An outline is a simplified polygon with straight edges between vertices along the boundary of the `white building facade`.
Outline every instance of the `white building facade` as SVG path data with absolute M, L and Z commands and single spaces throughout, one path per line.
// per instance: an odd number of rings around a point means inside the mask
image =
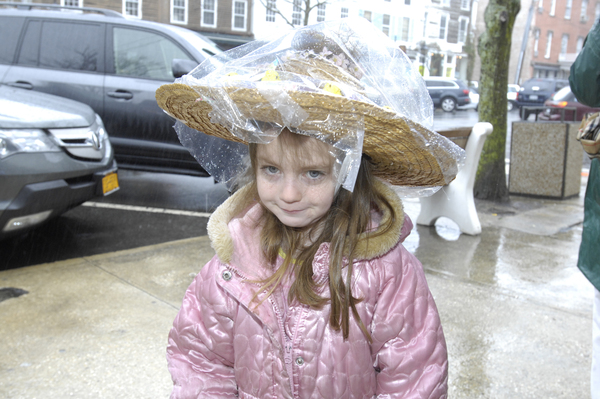
M 370 21 L 403 49 L 411 59 L 416 68 L 425 76 L 442 76 L 466 79 L 466 54 L 463 48 L 473 23 L 472 18 L 477 15 L 476 10 L 477 0 L 347 0 L 343 1 L 329 0 L 312 9 L 309 15 L 308 24 L 354 16 L 364 17 Z M 305 0 L 254 0 L 253 12 L 251 16 L 254 36 L 257 40 L 266 39 L 273 35 L 278 35 L 295 27 L 303 26 Z M 276 8 L 280 13 L 271 10 Z M 318 4 L 313 0 L 312 5 Z

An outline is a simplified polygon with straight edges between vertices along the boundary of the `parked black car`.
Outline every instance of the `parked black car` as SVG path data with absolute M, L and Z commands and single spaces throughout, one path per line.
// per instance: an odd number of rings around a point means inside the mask
M 458 107 L 468 105 L 471 101 L 469 95 L 469 89 L 465 83 L 458 79 L 437 77 L 426 77 L 425 81 L 429 94 L 433 102 L 435 108 L 440 108 L 446 112 L 452 112 Z
M 537 114 L 543 106 L 545 101 L 549 99 L 556 92 L 569 84 L 568 80 L 563 80 L 540 78 L 532 78 L 523 83 L 517 95 L 516 103 L 519 108 L 521 108 L 520 115 L 523 120 L 527 120 L 530 114 Z M 524 109 L 521 107 L 539 107 L 539 109 Z
M 32 91 L 0 85 L 0 239 L 19 234 L 94 197 L 108 195 L 118 189 L 117 165 L 114 159 L 113 152 L 101 118 L 87 105 L 67 99 Z
M 36 3 L 0 3 L 0 79 L 3 84 L 58 95 L 88 104 L 104 121 L 120 167 L 152 171 L 173 172 L 204 176 L 208 175 L 181 144 L 173 128 L 174 120 L 159 108 L 155 99 L 155 90 L 162 84 L 173 82 L 174 78 L 185 74 L 207 58 L 222 52 L 216 45 L 196 32 L 179 27 L 139 20 L 127 19 L 117 12 L 101 9 L 66 7 Z

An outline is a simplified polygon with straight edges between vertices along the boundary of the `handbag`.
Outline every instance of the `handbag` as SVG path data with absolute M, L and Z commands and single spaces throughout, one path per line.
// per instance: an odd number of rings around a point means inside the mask
M 584 150 L 590 158 L 600 158 L 600 112 L 597 112 L 588 116 L 582 120 L 577 136 L 577 140 L 581 142 Z

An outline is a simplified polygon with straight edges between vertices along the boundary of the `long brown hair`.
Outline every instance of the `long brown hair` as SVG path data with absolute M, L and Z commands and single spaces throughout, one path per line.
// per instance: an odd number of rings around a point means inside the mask
M 362 300 L 352 295 L 351 289 L 354 253 L 361 234 L 367 231 L 370 225 L 370 214 L 372 209 L 389 211 L 390 219 L 369 236 L 372 237 L 385 234 L 395 222 L 396 215 L 393 207 L 385 197 L 374 185 L 370 162 L 364 154 L 363 156 L 353 192 L 339 189 L 328 212 L 311 226 L 304 228 L 289 227 L 280 222 L 278 218 L 263 206 L 264 211 L 262 221 L 264 225 L 261 234 L 261 244 L 263 253 L 270 266 L 274 265 L 281 250 L 286 254 L 283 263 L 271 276 L 260 282 L 267 293 L 266 298 L 273 293 L 291 269 L 294 277 L 288 296 L 290 303 L 294 300 L 317 309 L 321 308 L 329 301 L 331 306 L 329 321 L 332 328 L 337 331 L 342 330 L 344 339 L 348 339 L 350 318 L 350 312 L 367 338 L 371 343 L 371 336 L 359 316 L 355 306 Z M 320 245 L 325 242 L 330 242 L 329 282 L 330 298 L 324 298 L 318 294 L 319 287 L 313 278 L 313 259 Z M 249 174 L 254 193 L 259 199 L 256 184 L 257 144 L 249 144 L 251 166 Z M 307 137 L 289 133 L 284 130 L 280 137 L 285 136 L 284 140 L 303 140 Z M 347 273 L 345 279 L 343 275 L 344 259 L 347 263 Z M 286 148 L 294 148 L 293 143 L 286 143 Z M 308 246 L 304 244 L 308 236 Z

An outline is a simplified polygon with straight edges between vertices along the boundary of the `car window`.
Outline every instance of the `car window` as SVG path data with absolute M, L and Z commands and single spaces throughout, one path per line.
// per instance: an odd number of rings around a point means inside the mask
M 525 82 L 524 85 L 524 90 L 531 91 L 540 91 L 549 92 L 547 91 L 553 92 L 554 90 L 554 82 L 550 81 L 543 81 L 537 80 L 535 81 Z
M 179 46 L 169 39 L 161 35 L 146 31 L 134 29 L 115 27 L 113 31 L 114 66 L 116 75 L 138 77 L 142 78 L 173 81 L 174 77 L 172 73 L 172 59 L 191 59 Z
M 426 80 L 426 86 L 429 87 L 455 87 L 455 83 L 451 82 L 452 81 L 436 80 Z
M 8 64 L 12 63 L 14 59 L 14 55 L 23 24 L 25 18 L 5 17 L 0 17 L 0 37 L 2 41 L 2 45 L 0 47 L 0 63 L 4 64 Z
M 103 27 L 99 24 L 70 23 L 55 21 L 31 21 L 28 25 L 18 62 L 20 64 L 59 69 L 86 71 L 101 71 L 104 62 L 103 45 Z

